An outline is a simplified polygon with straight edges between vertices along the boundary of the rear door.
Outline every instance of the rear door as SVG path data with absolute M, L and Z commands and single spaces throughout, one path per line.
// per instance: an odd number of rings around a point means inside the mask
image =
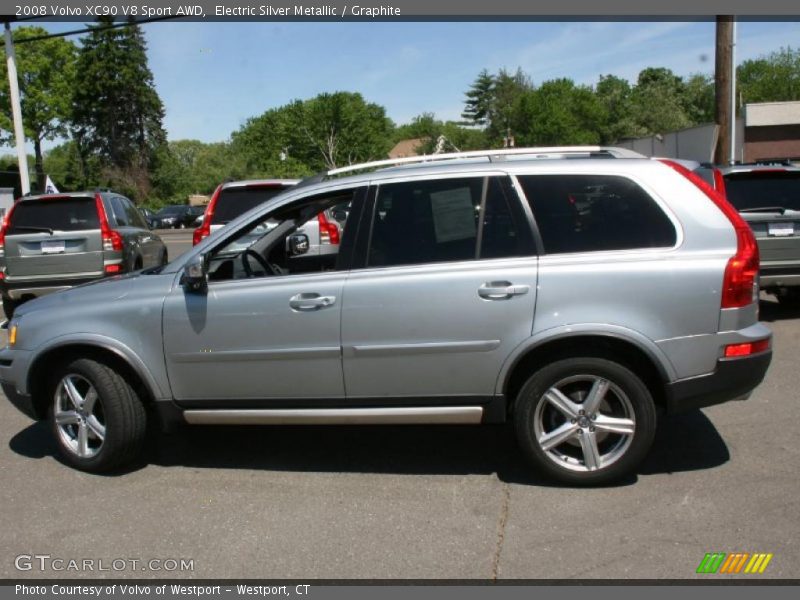
M 342 318 L 342 341 L 345 384 L 348 400 L 380 398 L 419 402 L 473 399 L 478 404 L 494 395 L 495 384 L 503 362 L 518 344 L 531 335 L 536 295 L 537 265 L 531 230 L 507 176 L 482 174 L 477 176 L 399 181 L 379 185 L 372 210 L 366 212 L 364 226 L 359 227 L 359 247 L 364 245 L 360 268 L 354 268 L 345 284 Z
M 103 271 L 102 240 L 96 202 L 94 196 L 59 196 L 19 201 L 13 210 L 5 239 L 6 277 L 20 279 L 53 276 L 75 277 L 101 275 Z

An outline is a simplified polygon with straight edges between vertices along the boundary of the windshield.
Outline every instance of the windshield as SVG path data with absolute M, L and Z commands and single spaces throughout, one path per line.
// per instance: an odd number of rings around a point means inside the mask
M 14 208 L 8 228 L 8 234 L 19 234 L 50 230 L 57 231 L 74 231 L 100 228 L 95 198 L 79 198 L 49 199 L 26 201 L 19 201 Z
M 790 210 L 800 210 L 800 171 L 764 170 L 729 174 L 725 176 L 725 188 L 727 199 L 739 210 L 750 210 L 762 208 L 779 207 Z
M 234 187 L 222 189 L 215 206 L 212 220 L 212 224 L 225 224 L 242 214 L 276 196 L 286 190 L 286 186 L 253 186 L 249 187 Z

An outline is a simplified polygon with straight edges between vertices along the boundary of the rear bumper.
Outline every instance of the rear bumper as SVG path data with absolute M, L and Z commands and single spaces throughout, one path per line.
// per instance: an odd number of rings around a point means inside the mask
M 755 355 L 739 358 L 719 359 L 714 371 L 708 374 L 677 381 L 667 384 L 666 389 L 667 411 L 672 414 L 723 403 L 731 400 L 746 399 L 755 387 L 763 381 L 772 358 L 772 350 Z

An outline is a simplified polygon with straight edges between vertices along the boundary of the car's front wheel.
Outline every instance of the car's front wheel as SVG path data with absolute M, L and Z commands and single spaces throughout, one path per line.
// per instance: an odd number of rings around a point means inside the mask
M 135 391 L 118 372 L 109 366 L 94 360 L 84 358 L 75 360 L 57 369 L 51 381 L 50 423 L 61 454 L 65 461 L 79 469 L 91 472 L 103 472 L 124 466 L 134 461 L 141 451 L 145 438 L 147 418 L 143 404 Z
M 518 441 L 527 458 L 542 471 L 563 482 L 575 485 L 593 485 L 606 483 L 633 473 L 650 448 L 655 433 L 656 417 L 652 396 L 642 380 L 622 364 L 603 359 L 587 357 L 561 360 L 546 366 L 531 376 L 521 389 L 515 404 L 514 419 Z

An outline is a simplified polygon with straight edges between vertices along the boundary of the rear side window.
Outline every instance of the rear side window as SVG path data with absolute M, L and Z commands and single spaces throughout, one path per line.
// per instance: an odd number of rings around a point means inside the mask
M 374 212 L 367 266 L 389 266 L 521 256 L 527 252 L 527 240 L 499 178 L 491 177 L 407 182 L 380 186 Z
M 283 192 L 287 188 L 282 186 L 278 187 L 254 187 L 234 187 L 222 189 L 216 203 L 212 219 L 212 224 L 225 224 L 239 216 Z
M 591 175 L 538 175 L 518 177 L 535 218 L 547 254 L 670 247 L 676 243 L 676 232 L 672 223 L 653 199 L 633 181 L 619 176 Z
M 8 235 L 24 234 L 50 230 L 57 231 L 73 231 L 100 228 L 95 199 L 91 197 L 82 198 L 49 199 L 18 202 L 13 211 L 8 229 Z
M 754 211 L 760 208 L 782 208 L 796 211 L 800 209 L 800 172 L 774 170 L 765 170 L 737 173 L 732 173 L 725 176 L 725 187 L 726 197 L 737 210 L 747 210 Z

